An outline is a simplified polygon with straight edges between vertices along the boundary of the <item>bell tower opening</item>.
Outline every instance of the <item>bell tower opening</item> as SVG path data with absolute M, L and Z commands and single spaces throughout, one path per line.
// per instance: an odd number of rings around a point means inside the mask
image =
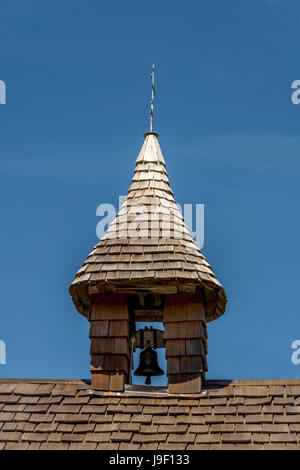
M 134 385 L 138 385 L 167 386 L 167 366 L 165 353 L 164 332 L 163 318 L 165 299 L 164 295 L 145 293 L 147 294 L 139 294 L 131 295 L 129 299 L 131 323 L 130 354 L 130 383 Z

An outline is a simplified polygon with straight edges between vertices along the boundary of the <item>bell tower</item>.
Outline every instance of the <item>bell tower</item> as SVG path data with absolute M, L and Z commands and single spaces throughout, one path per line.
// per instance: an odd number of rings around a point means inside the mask
M 133 363 L 133 354 L 136 348 L 141 348 L 140 363 L 134 374 L 146 376 L 146 386 L 151 384 L 151 377 L 163 374 L 157 360 L 156 348 L 164 347 L 167 363 L 168 393 L 200 393 L 206 370 L 207 340 L 206 323 L 219 317 L 225 312 L 226 295 L 208 263 L 202 254 L 189 231 L 175 201 L 171 190 L 165 163 L 158 140 L 158 134 L 153 131 L 154 91 L 154 64 L 151 75 L 152 93 L 150 107 L 150 132 L 144 134 L 144 142 L 137 158 L 134 174 L 127 196 L 114 220 L 104 236 L 94 248 L 76 275 L 69 290 L 77 310 L 90 321 L 92 389 L 104 391 L 124 391 L 124 387 L 131 382 Z M 164 333 L 154 328 L 135 329 L 137 322 L 163 322 Z
M 225 312 L 226 296 L 223 288 L 192 237 L 176 204 L 171 190 L 165 163 L 156 133 L 148 132 L 136 161 L 135 171 L 126 199 L 105 235 L 94 248 L 76 275 L 69 290 L 77 310 L 90 321 L 92 389 L 104 391 L 124 391 L 124 387 L 131 382 L 132 356 L 136 348 L 144 349 L 135 375 L 143 373 L 148 384 L 152 375 L 160 374 L 160 368 L 155 359 L 155 348 L 164 347 L 167 363 L 168 393 L 200 393 L 207 366 L 207 323 L 219 317 Z M 164 332 L 151 328 L 137 330 L 136 322 L 161 322 L 164 326 Z

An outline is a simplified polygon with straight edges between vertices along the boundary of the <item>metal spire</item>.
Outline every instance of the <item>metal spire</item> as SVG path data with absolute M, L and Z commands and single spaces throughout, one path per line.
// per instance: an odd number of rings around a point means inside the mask
M 155 93 L 154 84 L 154 65 L 153 63 L 152 71 L 150 75 L 151 79 L 152 87 L 152 95 L 150 109 L 150 131 L 152 134 L 153 122 L 153 106 Z

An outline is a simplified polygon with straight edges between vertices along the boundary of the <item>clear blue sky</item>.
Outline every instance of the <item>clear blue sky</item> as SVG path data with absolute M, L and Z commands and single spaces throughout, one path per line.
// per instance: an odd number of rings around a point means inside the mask
M 0 188 L 1 192 L 0 271 L 1 300 L 0 337 L 7 344 L 7 365 L 0 365 L 1 377 L 89 378 L 89 354 L 88 321 L 77 313 L 67 291 L 76 271 L 96 242 L 96 207 L 103 202 L 117 203 L 119 195 L 126 194 L 133 172 L 135 160 L 148 127 L 150 84 L 149 74 L 153 63 L 157 65 L 156 82 L 157 86 L 155 128 L 160 134 L 160 142 L 177 203 L 205 203 L 205 243 L 203 251 L 226 290 L 229 299 L 226 314 L 208 326 L 208 378 L 299 378 L 300 367 L 291 363 L 291 341 L 300 338 L 299 277 L 300 107 L 291 103 L 291 83 L 300 77 L 300 3 L 290 0 L 142 1 L 25 0 L 0 1 L 0 78 L 7 84 L 7 105 L 0 105 Z

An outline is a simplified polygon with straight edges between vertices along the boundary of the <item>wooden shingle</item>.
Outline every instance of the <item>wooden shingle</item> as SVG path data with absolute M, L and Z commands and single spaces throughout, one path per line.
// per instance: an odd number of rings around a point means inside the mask
M 125 450 L 135 449 L 139 450 L 161 446 L 165 450 L 183 449 L 231 450 L 240 449 L 252 450 L 261 449 L 291 449 L 300 450 L 299 434 L 300 430 L 299 407 L 296 394 L 300 381 L 259 380 L 255 381 L 206 381 L 204 385 L 205 394 L 193 394 L 189 397 L 175 396 L 164 393 L 157 393 L 155 397 L 140 396 L 139 392 L 125 392 L 115 396 L 111 394 L 90 395 L 86 392 L 90 385 L 81 381 L 32 381 L 28 380 L 16 381 L 0 379 L 0 388 L 10 390 L 10 394 L 1 395 L 4 407 L 18 406 L 18 400 L 25 395 L 15 393 L 33 393 L 34 389 L 38 395 L 28 395 L 36 400 L 30 404 L 23 404 L 29 411 L 0 411 L 0 449 L 7 450 L 31 449 L 36 450 L 43 448 L 49 450 L 70 449 L 104 449 L 121 448 Z M 57 393 L 65 394 L 61 399 L 75 402 L 63 405 L 47 403 L 47 408 L 39 403 L 46 399 L 57 398 Z M 285 403 L 278 404 L 279 392 L 290 399 Z M 40 396 L 38 390 L 50 390 L 50 396 L 46 397 Z M 268 404 L 262 402 L 267 389 Z M 83 391 L 88 401 L 81 402 Z M 12 406 L 10 397 L 15 397 L 17 401 Z M 294 394 L 286 394 L 293 388 Z M 71 390 L 73 396 L 68 396 Z
M 153 133 L 148 133 L 138 156 L 132 182 L 129 188 L 128 194 L 115 219 L 104 236 L 89 255 L 83 266 L 79 269 L 73 282 L 70 287 L 70 293 L 79 312 L 88 317 L 91 306 L 91 300 L 89 296 L 89 287 L 93 286 L 97 290 L 106 285 L 118 286 L 127 281 L 138 282 L 146 279 L 150 280 L 155 284 L 159 284 L 163 281 L 170 283 L 175 281 L 179 284 L 188 281 L 203 289 L 206 299 L 206 309 L 203 314 L 208 322 L 225 313 L 226 296 L 223 288 L 215 277 L 214 273 L 193 239 L 175 202 L 169 182 L 164 159 L 158 142 L 157 135 Z M 135 213 L 139 213 L 139 220 L 136 219 Z M 138 212 L 144 207 L 142 215 Z M 95 317 L 96 313 L 92 311 L 92 316 Z

